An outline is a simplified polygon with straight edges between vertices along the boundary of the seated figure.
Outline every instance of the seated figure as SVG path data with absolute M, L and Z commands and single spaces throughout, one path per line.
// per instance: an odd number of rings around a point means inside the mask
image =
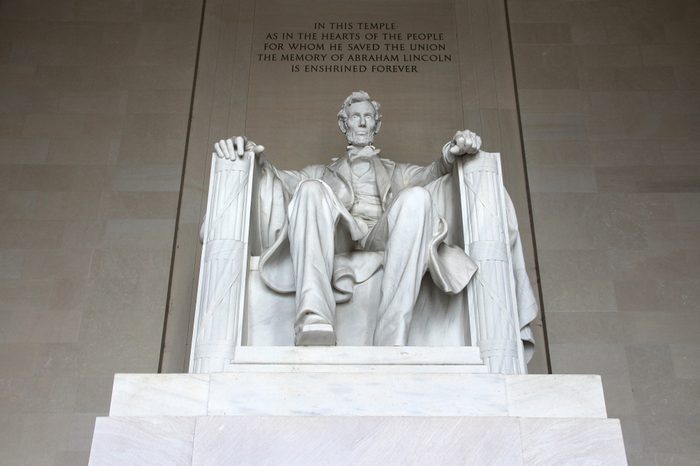
M 449 295 L 462 292 L 476 270 L 476 265 L 461 248 L 444 243 L 449 229 L 433 193 L 441 178 L 450 173 L 456 158 L 476 154 L 481 146 L 480 137 L 468 130 L 457 132 L 452 140 L 445 144 L 438 159 L 426 167 L 400 163 L 379 157 L 380 150 L 372 145 L 381 125 L 380 105 L 365 92 L 357 91 L 346 98 L 338 114 L 338 124 L 348 143 L 345 154 L 327 165 L 313 165 L 298 171 L 278 169 L 261 156 L 261 233 L 267 246 L 260 259 L 260 276 L 269 288 L 280 293 L 294 292 L 296 305 L 295 340 L 297 345 L 332 345 L 336 344 L 335 321 L 336 303 L 348 293 L 347 281 L 358 283 L 382 268 L 381 293 L 373 342 L 375 346 L 403 346 L 407 344 L 411 321 L 423 278 L 427 271 L 438 288 Z M 264 148 L 240 136 L 216 143 L 215 156 L 233 161 L 248 152 L 261 154 Z

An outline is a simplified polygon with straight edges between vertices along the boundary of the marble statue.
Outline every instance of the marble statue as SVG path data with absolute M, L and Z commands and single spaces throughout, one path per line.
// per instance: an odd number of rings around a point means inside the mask
M 225 371 L 229 364 L 252 362 L 309 361 L 325 359 L 311 347 L 337 345 L 347 361 L 403 357 L 390 348 L 409 346 L 431 354 L 461 354 L 455 359 L 465 361 L 470 348 L 474 348 L 488 371 L 498 373 L 524 373 L 533 348 L 531 324 L 538 308 L 527 276 L 514 208 L 503 186 L 499 154 L 481 151 L 481 137 L 468 130 L 459 131 L 442 148 L 439 158 L 425 167 L 383 159 L 373 142 L 382 125 L 380 105 L 360 90 L 347 97 L 338 112 L 338 124 L 348 143 L 345 154 L 325 165 L 314 165 L 298 170 L 280 170 L 264 157 L 264 147 L 240 136 L 217 142 L 213 156 L 207 210 L 201 232 L 203 242 L 191 360 L 191 372 Z M 375 354 L 354 349 L 358 346 L 376 346 Z M 432 353 L 431 347 L 444 347 L 443 353 Z
M 394 162 L 379 157 L 380 150 L 372 144 L 382 124 L 380 105 L 363 90 L 350 94 L 344 101 L 338 114 L 338 125 L 347 138 L 346 154 L 328 165 L 309 166 L 299 171 L 279 170 L 265 160 L 262 166 L 280 180 L 289 199 L 287 207 L 287 230 L 261 259 L 261 270 L 265 271 L 265 257 L 273 256 L 287 240 L 292 265 L 297 311 L 295 329 L 296 345 L 335 345 L 334 329 L 336 300 L 333 290 L 334 271 L 339 265 L 336 256 L 355 251 L 376 251 L 382 253 L 383 274 L 377 324 L 374 334 L 374 346 L 403 346 L 407 344 L 412 314 L 423 277 L 428 269 L 439 289 L 452 294 L 461 292 L 477 268 L 462 249 L 442 243 L 448 227 L 436 208 L 427 186 L 451 172 L 455 158 L 479 152 L 481 138 L 469 130 L 458 131 L 452 140 L 446 143 L 438 160 L 425 167 Z M 249 150 L 260 154 L 264 148 L 240 136 L 215 143 L 216 156 L 226 159 L 241 157 Z M 276 291 L 287 292 L 293 289 L 264 274 L 268 285 Z

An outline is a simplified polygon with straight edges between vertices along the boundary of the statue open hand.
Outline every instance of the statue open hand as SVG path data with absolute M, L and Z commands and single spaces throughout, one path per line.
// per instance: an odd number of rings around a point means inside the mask
M 215 144 L 215 150 L 214 155 L 220 158 L 233 161 L 243 157 L 246 153 L 251 152 L 258 155 L 264 151 L 264 147 L 246 139 L 245 137 L 239 136 L 238 137 L 221 140 Z
M 448 152 L 454 156 L 459 156 L 467 154 L 472 155 L 478 153 L 482 142 L 480 137 L 475 133 L 468 130 L 458 131 L 451 142 L 451 146 Z

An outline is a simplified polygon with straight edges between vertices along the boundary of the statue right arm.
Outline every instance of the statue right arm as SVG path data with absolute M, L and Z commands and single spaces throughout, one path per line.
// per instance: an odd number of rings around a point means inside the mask
M 296 171 L 298 170 L 286 170 L 280 169 L 273 165 L 262 153 L 258 160 L 263 170 L 270 171 L 280 182 L 288 198 L 291 198 L 301 180 L 311 177 L 306 172 L 306 170 Z

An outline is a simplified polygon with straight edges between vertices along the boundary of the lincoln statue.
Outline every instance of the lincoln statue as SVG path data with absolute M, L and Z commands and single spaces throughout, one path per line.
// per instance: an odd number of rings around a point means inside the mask
M 424 276 L 429 270 L 431 279 L 442 292 L 453 295 L 462 292 L 477 268 L 462 248 L 445 243 L 448 226 L 439 209 L 432 189 L 441 178 L 450 173 L 456 158 L 477 154 L 482 140 L 470 130 L 459 131 L 443 146 L 438 159 L 426 166 L 399 163 L 380 157 L 380 150 L 372 144 L 382 125 L 381 106 L 364 91 L 356 91 L 347 96 L 338 113 L 338 126 L 348 141 L 345 154 L 326 165 L 313 165 L 297 171 L 278 169 L 261 154 L 264 148 L 240 136 L 215 143 L 215 156 L 233 161 L 251 152 L 259 155 L 260 165 L 269 184 L 264 191 L 281 199 L 266 206 L 263 198 L 261 209 L 267 222 L 267 245 L 260 258 L 261 278 L 270 289 L 282 293 L 296 293 L 295 343 L 299 346 L 336 344 L 335 310 L 349 280 L 357 283 L 382 268 L 381 291 L 373 340 L 374 346 L 403 346 L 407 344 L 413 312 Z

